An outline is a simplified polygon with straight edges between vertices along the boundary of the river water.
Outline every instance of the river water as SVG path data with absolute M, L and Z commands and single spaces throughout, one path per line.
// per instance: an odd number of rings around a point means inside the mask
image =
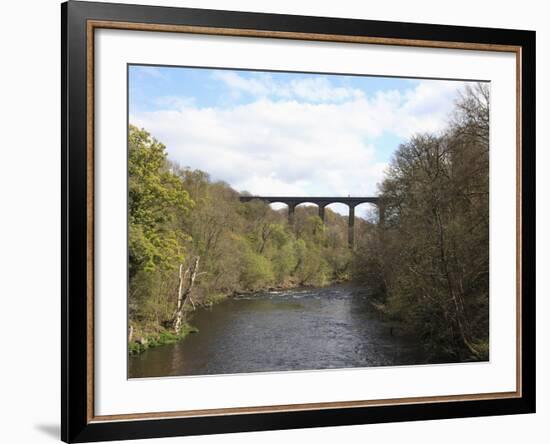
M 306 288 L 238 296 L 226 300 L 210 308 L 197 310 L 189 322 L 200 330 L 177 343 L 150 349 L 139 355 L 129 358 L 129 378 L 192 375 L 203 375 L 260 372 L 421 364 L 426 362 L 426 357 L 417 339 L 404 335 L 382 320 L 370 303 L 368 289 L 350 285 L 338 285 L 324 288 Z

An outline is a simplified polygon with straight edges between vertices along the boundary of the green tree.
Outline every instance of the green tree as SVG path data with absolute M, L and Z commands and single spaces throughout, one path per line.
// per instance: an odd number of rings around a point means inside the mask
M 152 271 L 158 268 L 172 268 L 185 257 L 181 242 L 189 238 L 181 228 L 180 222 L 187 214 L 193 203 L 183 185 L 169 168 L 164 145 L 152 138 L 146 131 L 130 125 L 129 129 L 128 162 L 129 179 L 128 184 L 129 253 L 129 273 L 131 279 L 139 270 Z
M 240 202 L 239 194 L 224 182 L 213 182 L 206 172 L 182 167 L 167 160 L 165 147 L 144 130 L 129 126 L 129 213 L 129 309 L 130 323 L 136 338 L 130 350 L 143 350 L 141 338 L 148 338 L 151 344 L 161 343 L 167 338 L 172 341 L 176 323 L 184 333 L 189 330 L 188 319 L 192 317 L 193 307 L 211 304 L 239 292 L 258 291 L 274 287 L 288 288 L 300 285 L 325 285 L 336 280 L 347 279 L 350 254 L 347 244 L 347 218 L 328 211 L 326 225 L 319 218 L 315 207 L 296 208 L 296 226 L 289 226 L 286 210 L 276 211 L 263 201 Z M 193 304 L 177 305 L 178 295 L 191 295 Z M 180 271 L 187 281 L 181 280 L 188 291 L 180 292 Z M 191 286 L 188 281 L 190 276 L 194 276 Z M 197 270 L 194 263 L 200 264 Z

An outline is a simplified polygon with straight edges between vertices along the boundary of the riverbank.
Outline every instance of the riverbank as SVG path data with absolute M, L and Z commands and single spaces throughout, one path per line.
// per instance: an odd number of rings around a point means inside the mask
M 138 329 L 133 335 L 136 339 L 134 340 L 130 339 L 128 346 L 128 355 L 137 355 L 149 349 L 163 345 L 175 343 L 183 339 L 188 335 L 192 333 L 198 333 L 198 329 L 185 321 L 181 327 L 179 334 L 173 332 L 164 328 L 158 328 L 154 331 L 148 331 L 145 329 Z
M 459 362 L 472 362 L 487 361 L 489 358 L 489 341 L 479 340 L 472 344 L 470 344 L 470 348 L 466 347 L 459 343 L 445 351 L 442 347 L 434 348 L 431 342 L 425 338 L 422 338 L 422 332 L 413 324 L 405 322 L 403 318 L 391 310 L 386 303 L 375 300 L 369 303 L 378 316 L 390 325 L 390 331 L 393 336 L 398 336 L 415 338 L 425 349 L 432 363 L 436 363 L 451 362 L 455 360 Z
M 303 288 L 304 289 L 325 288 L 330 286 L 344 284 L 353 282 L 349 279 L 334 278 L 322 284 L 309 284 L 301 282 L 297 280 L 288 279 L 283 283 L 279 285 L 272 285 L 260 288 L 245 290 L 234 291 L 233 293 L 222 298 L 222 300 L 229 297 L 243 295 L 247 295 L 257 293 L 266 292 L 283 291 L 294 290 Z

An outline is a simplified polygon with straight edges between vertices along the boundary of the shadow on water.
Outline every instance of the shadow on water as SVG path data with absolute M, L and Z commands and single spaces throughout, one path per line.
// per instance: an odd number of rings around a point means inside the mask
M 130 378 L 168 376 L 221 374 L 278 371 L 328 369 L 420 364 L 426 362 L 426 357 L 419 343 L 412 338 L 393 334 L 390 325 L 384 322 L 371 306 L 367 289 L 350 285 L 339 285 L 330 287 L 259 293 L 231 298 L 211 308 L 197 311 L 191 322 L 200 331 L 178 343 L 151 349 L 129 359 L 129 374 Z

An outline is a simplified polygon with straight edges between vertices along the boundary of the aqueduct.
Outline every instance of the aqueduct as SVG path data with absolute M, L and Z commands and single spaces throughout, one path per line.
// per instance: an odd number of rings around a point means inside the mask
M 351 249 L 354 245 L 355 206 L 365 203 L 371 203 L 378 206 L 379 214 L 379 223 L 383 223 L 384 219 L 384 211 L 378 197 L 293 197 L 271 196 L 243 196 L 239 198 L 243 202 L 248 202 L 256 199 L 270 203 L 285 203 L 288 207 L 288 221 L 292 226 L 294 219 L 295 207 L 303 203 L 312 203 L 318 206 L 319 216 L 324 223 L 325 219 L 325 207 L 330 204 L 335 203 L 339 203 L 347 205 L 349 209 L 348 226 L 348 243 Z

